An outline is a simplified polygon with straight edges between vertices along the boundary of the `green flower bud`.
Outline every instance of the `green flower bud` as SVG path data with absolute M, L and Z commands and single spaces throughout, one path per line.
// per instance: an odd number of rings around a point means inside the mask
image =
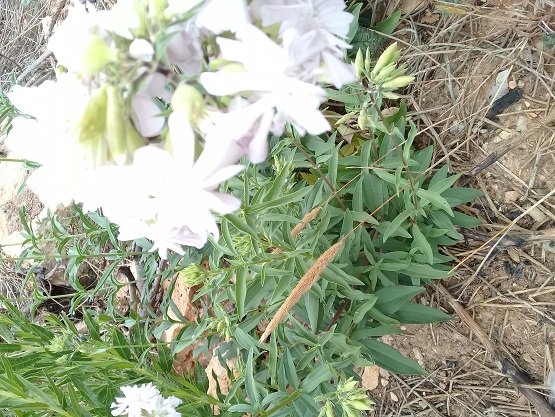
M 111 85 L 106 88 L 107 100 L 106 123 L 106 138 L 109 151 L 116 164 L 123 165 L 128 162 L 127 139 L 126 125 L 123 114 L 123 105 L 120 90 L 116 87 Z
M 396 68 L 396 62 L 389 64 L 380 70 L 375 77 L 372 78 L 372 81 L 376 83 L 380 83 L 380 82 L 385 80 L 389 77 L 391 73 L 393 73 Z
M 333 409 L 333 405 L 331 401 L 327 401 L 326 404 L 325 408 L 326 412 L 326 417 L 335 417 L 334 414 Z
M 82 51 L 80 55 L 80 70 L 85 74 L 93 74 L 98 72 L 108 64 L 117 60 L 118 56 L 117 50 L 110 48 L 101 37 L 91 34 L 87 36 L 86 41 L 81 45 Z
M 188 114 L 190 123 L 195 124 L 203 117 L 205 105 L 203 96 L 196 88 L 185 83 L 181 83 L 177 88 L 172 97 L 171 104 L 173 111 L 182 111 Z
M 361 111 L 358 117 L 358 127 L 362 130 L 366 129 L 366 128 L 368 125 L 368 118 L 365 111 Z
M 365 70 L 367 73 L 370 72 L 371 64 L 371 52 L 369 47 L 368 46 L 366 52 L 365 56 L 364 65 Z
M 380 56 L 373 69 L 371 74 L 373 79 L 381 69 L 385 67 L 389 64 L 394 63 L 398 57 L 400 52 L 397 45 L 397 42 L 395 42 L 386 49 Z
M 408 85 L 414 81 L 414 77 L 410 76 L 402 76 L 397 78 L 390 81 L 388 81 L 382 84 L 383 89 L 384 88 L 389 88 L 394 89 L 404 87 Z
M 126 119 L 126 146 L 127 152 L 129 159 L 131 159 L 135 151 L 146 144 L 146 139 L 144 138 L 138 133 L 133 124 L 129 119 Z
M 349 401 L 349 405 L 355 409 L 358 410 L 371 410 L 372 408 L 372 406 L 371 401 L 353 400 L 355 401 Z
M 76 138 L 79 144 L 90 141 L 104 134 L 106 119 L 107 98 L 106 91 L 106 87 L 102 87 L 91 94 L 85 107 L 80 121 L 76 128 Z
M 397 94 L 391 92 L 385 91 L 380 94 L 385 98 L 386 98 L 394 100 L 398 100 L 401 96 Z
M 335 124 L 337 126 L 343 124 L 351 119 L 357 113 L 354 111 L 352 111 L 342 116 Z
M 360 79 L 362 74 L 364 62 L 363 63 L 364 59 L 363 54 L 361 49 L 359 48 L 356 55 L 355 62 L 354 67 L 355 65 L 356 76 L 359 80 Z

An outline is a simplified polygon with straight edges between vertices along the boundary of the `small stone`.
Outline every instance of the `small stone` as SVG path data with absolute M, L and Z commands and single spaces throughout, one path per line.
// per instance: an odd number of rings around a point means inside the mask
M 508 249 L 507 252 L 512 261 L 513 261 L 516 263 L 520 263 L 520 256 L 517 250 L 516 249 L 511 247 L 511 248 Z
M 524 86 L 524 82 L 522 80 L 518 80 L 517 84 L 519 88 L 523 88 Z
M 517 87 L 517 83 L 513 80 L 512 80 L 508 82 L 508 85 L 510 89 L 513 89 Z
M 520 198 L 521 194 L 520 192 L 513 190 L 514 191 L 509 191 L 505 192 L 504 196 L 505 202 L 510 203 L 515 202 Z
M 384 387 L 388 386 L 389 382 L 389 380 L 385 378 L 381 378 L 380 381 L 381 385 Z
M 397 402 L 399 401 L 398 397 L 394 392 L 390 392 L 390 397 L 392 401 Z

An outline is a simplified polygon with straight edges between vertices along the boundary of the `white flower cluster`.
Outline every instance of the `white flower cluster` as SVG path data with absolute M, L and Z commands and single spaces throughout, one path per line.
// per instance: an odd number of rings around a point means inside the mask
M 8 97 L 20 111 L 33 117 L 16 119 L 6 144 L 22 157 L 42 165 L 29 177 L 28 184 L 49 208 L 76 200 L 90 210 L 101 207 L 108 218 L 120 226 L 120 240 L 130 240 L 145 237 L 152 240 L 161 257 L 166 258 L 168 249 L 182 254 L 182 245 L 202 247 L 210 234 L 218 236 L 217 216 L 237 211 L 241 203 L 237 198 L 218 191 L 220 184 L 239 173 L 244 168 L 236 163 L 245 155 L 253 164 L 264 161 L 268 153 L 268 134 L 281 135 L 288 122 L 301 133 L 321 134 L 331 127 L 319 108 L 326 94 L 320 83 L 331 83 L 337 87 L 355 80 L 355 69 L 343 61 L 347 35 L 353 16 L 346 11 L 343 0 L 149 0 L 120 0 L 110 11 L 86 11 L 82 5 L 76 4 L 47 44 L 63 68 L 55 81 L 48 81 L 35 88 L 15 87 Z
M 125 397 L 116 397 L 114 402 L 111 406 L 113 416 L 121 416 L 126 415 L 129 417 L 181 417 L 181 414 L 174 409 L 181 404 L 181 400 L 173 396 L 166 398 L 162 396 L 157 388 L 151 383 L 138 386 L 126 386 L 120 387 Z

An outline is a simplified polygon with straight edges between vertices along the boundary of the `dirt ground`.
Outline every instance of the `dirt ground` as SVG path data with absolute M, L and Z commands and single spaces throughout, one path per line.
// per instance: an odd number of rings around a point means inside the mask
M 418 301 L 453 314 L 453 321 L 436 325 L 404 327 L 405 333 L 384 340 L 421 364 L 431 374 L 426 377 L 397 376 L 378 369 L 368 369 L 364 379 L 376 403 L 374 416 L 554 416 L 544 409 L 541 415 L 530 401 L 530 391 L 549 397 L 548 384 L 553 365 L 555 326 L 555 199 L 551 196 L 555 189 L 555 113 L 552 108 L 555 97 L 555 52 L 541 39 L 555 27 L 554 2 L 546 0 L 441 2 L 430 0 L 385 0 L 375 2 L 375 22 L 399 7 L 403 12 L 401 24 L 393 35 L 404 51 L 402 59 L 416 79 L 406 96 L 412 119 L 420 129 L 417 146 L 435 145 L 437 163 L 449 163 L 453 173 L 462 173 L 461 185 L 479 188 L 485 193 L 465 210 L 483 219 L 484 225 L 471 232 L 464 232 L 465 242 L 444 251 L 455 259 L 456 276 L 439 284 L 430 285 Z M 17 65 L 25 68 L 40 59 L 45 43 L 38 26 L 47 27 L 40 18 L 57 13 L 59 2 L 51 0 L 39 13 L 39 19 L 20 12 L 19 24 L 10 29 L 3 24 L 10 15 L 0 6 L 0 45 L 11 45 L 26 34 L 29 39 L 18 53 L 19 65 L 0 57 L 0 68 L 17 73 Z M 512 90 L 520 89 L 523 96 L 491 121 L 484 118 L 492 103 L 504 93 L 493 88 L 500 73 L 507 78 L 498 85 Z M 498 365 L 503 359 L 522 371 L 530 379 L 520 383 L 520 390 Z M 24 80 L 31 85 L 52 72 L 52 64 L 47 57 Z M 18 207 L 21 202 L 2 201 L 4 211 Z M 4 89 L 8 80 L 4 76 L 0 81 Z M 496 152 L 488 165 L 483 161 Z M 14 228 L 4 222 L 4 229 Z
M 461 185 L 477 187 L 485 193 L 467 209 L 483 220 L 484 225 L 465 235 L 465 242 L 445 252 L 456 258 L 457 275 L 443 283 L 444 291 L 432 284 L 420 301 L 453 314 L 453 302 L 469 314 L 465 321 L 455 312 L 451 322 L 425 326 L 406 326 L 406 333 L 385 340 L 419 363 L 431 373 L 426 377 L 401 377 L 383 372 L 371 379 L 376 406 L 375 416 L 522 416 L 539 414 L 537 410 L 498 366 L 500 358 L 510 361 L 531 379 L 522 385 L 549 400 L 548 382 L 553 366 L 555 319 L 553 308 L 555 304 L 554 209 L 555 169 L 553 109 L 555 60 L 553 51 L 541 40 L 555 24 L 554 3 L 537 1 L 499 1 L 448 3 L 409 0 L 398 4 L 404 11 L 401 25 L 393 35 L 405 48 L 404 60 L 417 79 L 407 98 L 412 108 L 411 116 L 421 131 L 418 146 L 436 145 L 435 160 L 449 162 L 454 173 L 462 173 Z M 496 97 L 488 97 L 500 73 L 507 74 L 507 88 L 523 90 L 523 97 L 491 121 L 483 119 Z M 489 166 L 483 162 L 491 153 L 508 151 Z M 493 236 L 499 238 L 509 228 L 507 235 L 493 248 L 498 239 L 488 242 Z M 383 10 L 391 9 L 391 2 L 381 2 Z M 477 334 L 490 340 L 489 347 Z

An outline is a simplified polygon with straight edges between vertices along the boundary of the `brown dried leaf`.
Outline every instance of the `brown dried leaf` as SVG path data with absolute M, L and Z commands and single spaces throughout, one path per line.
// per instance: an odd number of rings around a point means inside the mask
M 369 366 L 365 367 L 362 373 L 361 377 L 362 379 L 361 384 L 364 388 L 368 390 L 372 390 L 378 387 L 379 383 L 379 378 L 380 374 L 379 370 L 379 366 L 375 365 L 373 366 Z
M 219 385 L 221 394 L 227 395 L 232 384 L 232 380 L 229 378 L 228 371 L 221 363 L 216 351 L 205 369 L 209 383 L 207 393 L 217 398 L 217 388 Z M 226 360 L 227 367 L 232 370 L 235 377 L 239 375 L 236 369 L 237 359 L 234 358 L 230 360 Z M 219 407 L 214 406 L 214 415 L 219 415 L 220 413 Z M 213 378 L 215 374 L 216 378 Z

